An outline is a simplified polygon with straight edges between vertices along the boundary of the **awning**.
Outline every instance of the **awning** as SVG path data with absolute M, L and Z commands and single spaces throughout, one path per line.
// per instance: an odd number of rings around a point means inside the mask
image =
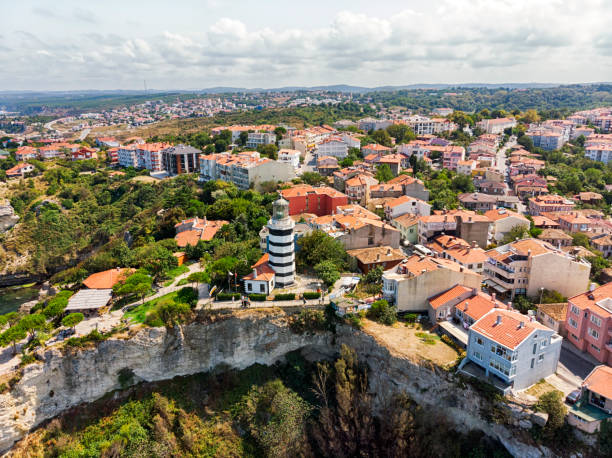
M 495 290 L 500 293 L 505 293 L 509 291 L 509 289 L 505 288 L 500 285 L 489 279 L 486 279 L 484 283 L 489 287 L 493 288 Z

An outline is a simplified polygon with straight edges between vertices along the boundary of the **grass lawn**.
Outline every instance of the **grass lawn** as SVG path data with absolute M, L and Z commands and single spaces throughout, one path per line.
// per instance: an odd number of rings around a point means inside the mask
M 160 297 L 144 303 L 132 309 L 124 314 L 125 319 L 129 319 L 135 323 L 144 323 L 147 313 L 151 310 L 155 308 L 158 302 L 164 299 L 169 298 L 175 298 L 178 292 L 176 291 Z
M 548 392 L 556 390 L 556 388 L 544 380 L 540 380 L 539 382 L 528 389 L 529 390 L 524 391 L 528 394 L 539 398 L 542 395 Z
M 164 282 L 164 286 L 170 286 L 174 281 L 176 277 L 183 274 L 188 272 L 189 268 L 185 265 L 175 267 L 166 273 L 166 278 L 167 276 L 168 280 Z
M 415 336 L 422 340 L 424 344 L 431 345 L 435 345 L 437 341 L 440 341 L 440 337 L 436 334 L 432 334 L 428 332 L 417 332 L 416 331 Z

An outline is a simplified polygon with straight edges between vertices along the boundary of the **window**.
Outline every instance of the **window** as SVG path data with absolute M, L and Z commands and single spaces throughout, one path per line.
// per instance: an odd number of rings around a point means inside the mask
M 579 315 L 579 310 L 576 306 L 572 305 L 571 308 L 572 313 L 576 315 Z
M 577 323 L 574 319 L 570 318 L 569 319 L 568 321 L 570 325 L 571 326 L 575 328 L 577 328 Z
M 481 346 L 483 345 L 483 341 L 482 338 L 478 337 L 476 339 L 476 343 Z
M 374 237 L 370 237 L 372 236 L 368 237 L 368 245 L 373 245 L 374 243 Z
M 263 293 L 265 292 L 265 286 L 264 284 L 260 284 L 260 292 Z
M 600 338 L 599 337 L 599 332 L 589 327 L 588 330 L 588 334 L 592 337 L 596 339 Z
M 252 291 L 252 285 L 251 283 L 247 283 L 247 291 Z
M 533 354 L 536 354 L 537 348 L 537 343 L 534 343 L 533 346 Z
M 540 348 L 544 348 L 546 347 L 548 342 L 547 343 L 547 339 L 546 339 L 542 340 L 542 341 L 540 345 Z
M 476 359 L 481 360 L 482 360 L 482 356 L 480 352 L 475 351 L 473 354 Z
M 601 327 L 602 322 L 600 318 L 594 315 L 591 315 L 590 320 L 590 321 L 598 327 Z
M 593 344 L 591 344 L 591 347 L 598 352 L 600 352 L 600 348 Z
M 535 360 L 536 359 L 532 358 L 531 361 L 530 367 L 533 368 L 534 368 Z
M 538 357 L 538 363 L 539 363 L 543 362 L 544 358 L 544 354 L 540 354 Z

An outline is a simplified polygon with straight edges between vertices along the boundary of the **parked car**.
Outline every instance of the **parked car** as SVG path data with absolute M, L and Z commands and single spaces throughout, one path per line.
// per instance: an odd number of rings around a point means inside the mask
M 566 402 L 569 404 L 574 404 L 580 399 L 581 395 L 581 390 L 575 390 L 568 394 L 566 398 Z

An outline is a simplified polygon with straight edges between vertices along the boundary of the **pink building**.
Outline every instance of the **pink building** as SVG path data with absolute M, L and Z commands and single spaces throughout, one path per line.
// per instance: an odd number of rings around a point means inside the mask
M 568 307 L 566 321 L 567 337 L 570 342 L 583 352 L 587 352 L 603 363 L 612 365 L 612 282 L 590 291 L 568 299 Z
M 443 168 L 455 171 L 457 170 L 457 166 L 459 162 L 465 160 L 465 149 L 460 146 L 456 146 L 447 146 L 443 152 Z

